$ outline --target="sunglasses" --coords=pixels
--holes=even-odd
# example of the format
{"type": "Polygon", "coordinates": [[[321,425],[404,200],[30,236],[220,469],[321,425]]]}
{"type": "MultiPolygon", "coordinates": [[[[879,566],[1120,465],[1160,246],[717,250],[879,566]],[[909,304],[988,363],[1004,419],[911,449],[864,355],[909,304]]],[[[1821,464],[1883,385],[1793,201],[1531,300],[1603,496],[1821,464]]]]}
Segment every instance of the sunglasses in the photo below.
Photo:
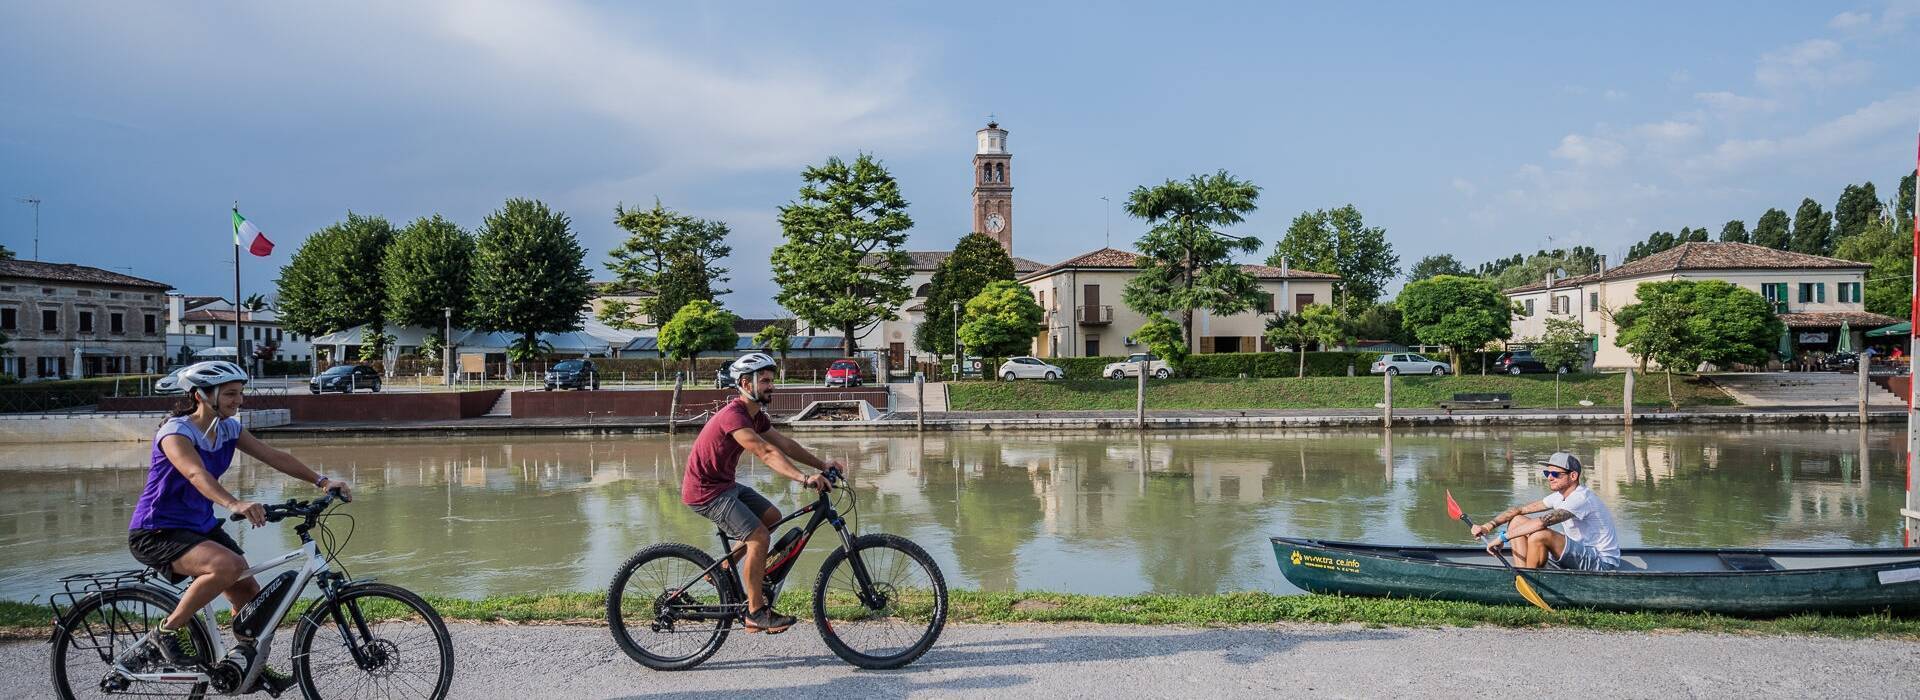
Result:
{"type": "Polygon", "coordinates": [[[1544,470],[1541,472],[1544,477],[1551,479],[1560,478],[1572,473],[1566,471],[1544,470]]]}

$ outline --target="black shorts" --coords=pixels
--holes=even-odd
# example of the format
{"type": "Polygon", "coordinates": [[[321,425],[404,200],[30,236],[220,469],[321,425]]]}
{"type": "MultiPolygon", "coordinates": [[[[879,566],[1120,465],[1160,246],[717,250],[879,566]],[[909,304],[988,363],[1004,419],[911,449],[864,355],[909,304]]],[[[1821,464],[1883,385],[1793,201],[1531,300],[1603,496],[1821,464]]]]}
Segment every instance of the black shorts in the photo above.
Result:
{"type": "Polygon", "coordinates": [[[172,564],[202,542],[210,541],[223,546],[238,554],[244,555],[243,550],[221,527],[217,526],[204,534],[183,528],[140,529],[129,530],[129,546],[134,558],[141,563],[157,570],[170,582],[177,584],[187,577],[173,571],[172,564]]]}

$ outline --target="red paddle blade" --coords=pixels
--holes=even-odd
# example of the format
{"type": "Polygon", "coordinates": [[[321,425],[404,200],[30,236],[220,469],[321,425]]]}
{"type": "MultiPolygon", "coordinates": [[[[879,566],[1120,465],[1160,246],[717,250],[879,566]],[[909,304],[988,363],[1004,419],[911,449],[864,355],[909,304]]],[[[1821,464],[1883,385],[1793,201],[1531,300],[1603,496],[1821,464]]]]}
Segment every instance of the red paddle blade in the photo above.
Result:
{"type": "Polygon", "coordinates": [[[1450,490],[1446,492],[1446,501],[1449,517],[1453,519],[1461,519],[1464,513],[1451,495],[1450,490]]]}

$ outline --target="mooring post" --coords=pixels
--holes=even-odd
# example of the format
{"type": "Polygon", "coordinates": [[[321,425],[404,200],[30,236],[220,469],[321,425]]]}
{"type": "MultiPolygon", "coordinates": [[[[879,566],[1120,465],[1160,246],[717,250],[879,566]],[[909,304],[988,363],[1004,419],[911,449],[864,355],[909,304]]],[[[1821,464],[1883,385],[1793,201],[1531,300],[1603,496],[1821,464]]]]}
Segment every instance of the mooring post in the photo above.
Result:
{"type": "Polygon", "coordinates": [[[1383,374],[1384,384],[1384,400],[1382,404],[1383,412],[1383,427],[1390,429],[1392,425],[1393,397],[1393,372],[1388,372],[1383,374]]]}
{"type": "Polygon", "coordinates": [[[923,373],[915,372],[916,398],[916,428],[917,432],[924,432],[925,396],[925,382],[923,373]]]}
{"type": "Polygon", "coordinates": [[[1623,411],[1624,426],[1631,427],[1633,423],[1633,403],[1635,387],[1635,374],[1630,367],[1624,378],[1623,411]]]}
{"type": "Polygon", "coordinates": [[[1146,360],[1142,360],[1138,365],[1139,374],[1137,379],[1136,402],[1136,423],[1137,429],[1142,431],[1146,430],[1144,397],[1149,364],[1146,360]]]}
{"type": "Polygon", "coordinates": [[[1858,395],[1858,419],[1861,425],[1867,425],[1869,418],[1868,407],[1868,387],[1869,381],[1867,356],[1864,353],[1857,355],[1858,395]]]}
{"type": "Polygon", "coordinates": [[[669,429],[668,433],[672,435],[677,433],[677,423],[676,419],[684,376],[676,371],[673,391],[670,400],[670,406],[667,417],[669,429]]]}

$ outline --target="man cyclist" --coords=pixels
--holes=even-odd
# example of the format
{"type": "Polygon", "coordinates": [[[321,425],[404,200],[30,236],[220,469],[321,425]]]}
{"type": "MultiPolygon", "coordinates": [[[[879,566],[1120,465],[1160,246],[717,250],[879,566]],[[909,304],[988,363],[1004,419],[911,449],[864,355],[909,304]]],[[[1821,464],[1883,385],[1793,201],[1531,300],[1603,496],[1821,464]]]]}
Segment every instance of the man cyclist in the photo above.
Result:
{"type": "MultiPolygon", "coordinates": [[[[266,523],[263,505],[234,497],[217,481],[231,467],[236,449],[295,479],[351,497],[349,483],[320,475],[292,455],[257,440],[235,417],[244,400],[244,385],[250,378],[238,365],[224,361],[199,362],[157,384],[159,389],[185,389],[187,398],[160,426],[151,445],[150,468],[129,525],[129,547],[135,559],[155,569],[172,584],[193,577],[172,613],[116,659],[127,671],[157,665],[179,668],[198,653],[184,648],[192,643],[186,632],[191,617],[222,592],[237,611],[261,592],[238,545],[223,529],[213,505],[243,516],[256,528],[266,523]]],[[[261,674],[262,688],[276,697],[294,683],[291,677],[267,667],[261,674]]],[[[253,652],[250,639],[240,638],[236,652],[246,656],[241,666],[250,666],[253,652]]]]}
{"type": "Polygon", "coordinates": [[[691,449],[682,486],[682,502],[717,525],[726,535],[742,542],[743,554],[738,565],[748,602],[745,624],[749,632],[780,633],[795,623],[795,618],[774,611],[765,599],[762,585],[769,545],[769,529],[783,517],[771,502],[753,489],[735,481],[736,469],[741,453],[752,453],[776,473],[822,491],[830,487],[827,479],[820,474],[806,475],[793,465],[795,461],[823,471],[834,468],[845,472],[845,465],[834,459],[822,460],[790,438],[773,429],[765,407],[773,400],[777,367],[774,359],[763,353],[750,353],[732,362],[727,370],[735,380],[738,395],[721,407],[703,427],[691,449]]]}

